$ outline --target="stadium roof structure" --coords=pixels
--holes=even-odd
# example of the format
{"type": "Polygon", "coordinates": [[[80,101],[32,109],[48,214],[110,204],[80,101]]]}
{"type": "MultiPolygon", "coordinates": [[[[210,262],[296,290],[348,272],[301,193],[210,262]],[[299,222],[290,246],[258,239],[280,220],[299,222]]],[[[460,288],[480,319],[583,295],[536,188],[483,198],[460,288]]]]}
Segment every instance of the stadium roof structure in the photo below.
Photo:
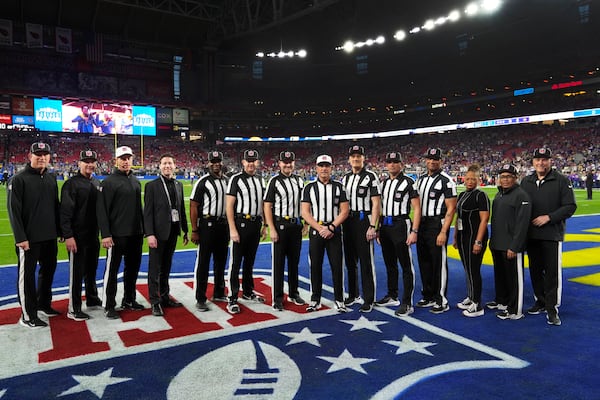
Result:
{"type": "MultiPolygon", "coordinates": [[[[457,10],[464,11],[471,0],[164,0],[3,0],[0,17],[22,23],[35,23],[103,34],[105,55],[172,61],[175,53],[193,60],[194,65],[201,65],[204,53],[217,54],[217,67],[235,90],[242,84],[248,92],[239,94],[246,98],[252,93],[268,99],[272,91],[279,97],[284,89],[290,97],[309,98],[312,94],[335,93],[344,99],[360,93],[379,93],[383,97],[415,98],[421,96],[450,94],[457,89],[527,85],[529,79],[546,76],[557,81],[569,80],[571,74],[595,66],[600,55],[600,47],[594,43],[600,33],[600,25],[594,18],[591,0],[501,0],[502,6],[495,14],[445,23],[433,30],[423,29],[417,34],[408,33],[416,27],[425,27],[427,21],[457,10]],[[305,49],[309,55],[303,60],[263,60],[263,75],[259,84],[249,83],[256,51],[287,51],[305,49]],[[385,45],[359,49],[351,54],[334,50],[348,40],[359,41],[385,34],[385,45]],[[399,43],[392,37],[399,28],[407,33],[407,39],[399,43]],[[358,63],[367,68],[367,73],[357,73],[358,63]],[[556,71],[563,71],[563,76],[554,75],[556,71]]],[[[474,0],[479,3],[495,0],[474,0]]]]}

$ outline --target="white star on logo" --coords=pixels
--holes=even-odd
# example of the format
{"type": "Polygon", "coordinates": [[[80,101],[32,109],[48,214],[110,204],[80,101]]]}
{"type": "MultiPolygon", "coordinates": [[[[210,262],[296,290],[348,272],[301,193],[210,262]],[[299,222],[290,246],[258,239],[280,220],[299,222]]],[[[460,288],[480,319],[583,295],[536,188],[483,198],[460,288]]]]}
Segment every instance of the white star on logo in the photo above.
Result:
{"type": "Polygon", "coordinates": [[[382,341],[393,346],[397,346],[398,348],[395,354],[404,354],[413,351],[426,355],[432,356],[434,355],[425,348],[438,344],[431,342],[416,342],[409,338],[408,336],[404,335],[401,341],[386,340],[382,341]]]}
{"type": "Polygon", "coordinates": [[[319,333],[312,333],[309,328],[305,327],[299,332],[279,332],[283,335],[290,337],[291,339],[286,345],[286,346],[305,342],[315,346],[320,347],[319,339],[329,336],[333,336],[331,334],[319,333]]]}
{"type": "Polygon", "coordinates": [[[371,321],[362,316],[357,320],[339,320],[342,322],[352,325],[350,331],[354,331],[363,329],[367,329],[372,331],[381,333],[381,331],[377,326],[389,323],[386,321],[371,321]]]}
{"type": "Polygon", "coordinates": [[[81,392],[89,391],[95,394],[100,399],[102,398],[107,386],[116,384],[131,380],[131,378],[123,378],[111,377],[113,368],[112,367],[95,376],[75,375],[72,376],[79,384],[59,394],[58,397],[81,392]]]}
{"type": "Polygon", "coordinates": [[[362,368],[362,364],[370,363],[378,359],[361,358],[355,357],[346,349],[337,357],[330,357],[320,356],[316,357],[331,363],[331,365],[327,371],[327,373],[335,372],[346,369],[351,369],[360,373],[367,374],[367,372],[362,368]]]}
{"type": "Polygon", "coordinates": [[[1,399],[6,392],[6,389],[2,389],[1,391],[0,389],[0,397],[1,399]]]}

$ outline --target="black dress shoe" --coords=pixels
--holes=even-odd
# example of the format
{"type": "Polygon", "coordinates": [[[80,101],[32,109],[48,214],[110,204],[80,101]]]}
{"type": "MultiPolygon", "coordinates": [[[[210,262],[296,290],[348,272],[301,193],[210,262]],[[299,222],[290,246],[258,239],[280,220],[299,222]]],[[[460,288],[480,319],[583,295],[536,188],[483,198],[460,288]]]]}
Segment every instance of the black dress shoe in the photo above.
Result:
{"type": "Polygon", "coordinates": [[[95,307],[102,306],[102,301],[100,298],[96,297],[86,298],[86,303],[87,307],[95,307]]]}
{"type": "Polygon", "coordinates": [[[162,303],[161,303],[163,307],[169,308],[182,307],[183,305],[182,303],[169,299],[170,300],[162,301],[162,303]]]}
{"type": "Polygon", "coordinates": [[[155,316],[163,316],[164,314],[160,304],[157,303],[152,305],[152,314],[155,316]]]}

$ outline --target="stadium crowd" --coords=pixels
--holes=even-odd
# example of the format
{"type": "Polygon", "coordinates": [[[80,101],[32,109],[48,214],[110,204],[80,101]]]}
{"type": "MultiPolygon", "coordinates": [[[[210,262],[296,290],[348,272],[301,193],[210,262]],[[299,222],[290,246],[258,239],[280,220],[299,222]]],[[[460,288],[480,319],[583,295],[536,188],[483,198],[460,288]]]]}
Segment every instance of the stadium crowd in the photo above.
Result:
{"type": "MultiPolygon", "coordinates": [[[[575,127],[539,124],[488,128],[431,134],[423,134],[360,140],[354,142],[368,148],[367,161],[369,168],[381,175],[385,173],[384,154],[391,149],[399,151],[404,156],[406,173],[417,175],[423,172],[422,156],[428,147],[441,147],[445,152],[444,169],[460,183],[468,165],[475,163],[481,165],[483,184],[494,185],[497,166],[510,161],[525,175],[532,168],[528,149],[544,145],[555,149],[555,166],[572,180],[574,187],[584,188],[586,172],[594,171],[596,188],[599,180],[597,172],[600,161],[600,128],[595,123],[575,127]]],[[[277,153],[291,149],[297,153],[296,167],[299,174],[308,180],[315,176],[314,160],[318,154],[327,153],[333,157],[334,163],[333,177],[340,177],[346,169],[346,158],[347,140],[334,141],[264,142],[220,142],[214,147],[224,153],[223,163],[228,174],[239,171],[243,149],[254,148],[259,151],[262,161],[262,174],[266,178],[277,172],[277,153]]],[[[137,173],[141,175],[157,175],[159,156],[165,153],[175,154],[177,158],[178,176],[187,179],[202,176],[208,166],[204,155],[214,148],[201,141],[183,141],[177,138],[146,138],[142,147],[139,136],[118,136],[118,146],[126,145],[142,156],[134,160],[137,173]]],[[[111,170],[115,144],[112,138],[65,134],[45,139],[53,148],[51,167],[58,176],[68,176],[76,171],[79,148],[90,148],[98,153],[98,175],[107,175],[111,170]]],[[[1,144],[0,153],[8,156],[2,167],[12,175],[27,163],[27,150],[33,139],[30,133],[20,132],[11,135],[10,139],[1,144]]]]}

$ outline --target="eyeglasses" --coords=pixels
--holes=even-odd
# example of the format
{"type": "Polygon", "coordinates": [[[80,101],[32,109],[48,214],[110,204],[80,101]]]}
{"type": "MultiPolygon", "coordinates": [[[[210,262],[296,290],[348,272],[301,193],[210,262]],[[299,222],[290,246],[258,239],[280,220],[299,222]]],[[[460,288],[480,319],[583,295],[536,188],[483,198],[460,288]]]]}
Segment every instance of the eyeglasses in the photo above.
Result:
{"type": "Polygon", "coordinates": [[[514,179],[517,178],[513,175],[500,175],[499,178],[502,179],[514,179]]]}

